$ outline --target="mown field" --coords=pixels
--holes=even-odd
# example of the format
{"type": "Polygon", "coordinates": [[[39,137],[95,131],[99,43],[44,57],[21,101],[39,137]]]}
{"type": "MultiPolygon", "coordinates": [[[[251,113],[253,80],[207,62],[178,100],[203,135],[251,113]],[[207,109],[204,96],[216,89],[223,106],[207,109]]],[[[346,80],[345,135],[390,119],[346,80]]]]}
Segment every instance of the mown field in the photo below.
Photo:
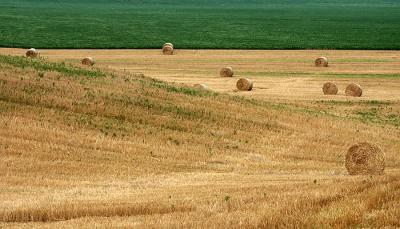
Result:
{"type": "Polygon", "coordinates": [[[150,0],[146,1],[132,0],[80,0],[60,0],[56,1],[46,0],[1,0],[0,5],[0,47],[73,48],[159,48],[164,42],[171,41],[177,48],[232,49],[400,49],[400,2],[396,0],[318,0],[279,1],[275,0],[228,0],[150,0]]]}
{"type": "Polygon", "coordinates": [[[175,56],[162,56],[160,50],[41,50],[42,61],[23,58],[24,49],[0,49],[0,224],[2,228],[161,228],[399,228],[400,208],[400,132],[399,51],[292,51],[178,50],[175,56]],[[344,166],[346,150],[355,142],[371,141],[385,151],[386,165],[385,176],[349,176],[344,166]],[[366,94],[361,99],[343,96],[343,86],[352,81],[361,83],[366,94]],[[232,92],[237,76],[249,76],[256,84],[253,92],[232,92]],[[337,82],[341,90],[337,96],[322,96],[321,84],[327,80],[337,82]],[[323,69],[313,67],[311,58],[319,52],[329,57],[331,66],[323,69]],[[233,65],[237,75],[233,80],[218,77],[219,66],[233,65]],[[96,67],[80,67],[79,58],[89,55],[97,60],[96,67]],[[194,83],[208,83],[213,91],[197,91],[190,86],[194,83]]]}

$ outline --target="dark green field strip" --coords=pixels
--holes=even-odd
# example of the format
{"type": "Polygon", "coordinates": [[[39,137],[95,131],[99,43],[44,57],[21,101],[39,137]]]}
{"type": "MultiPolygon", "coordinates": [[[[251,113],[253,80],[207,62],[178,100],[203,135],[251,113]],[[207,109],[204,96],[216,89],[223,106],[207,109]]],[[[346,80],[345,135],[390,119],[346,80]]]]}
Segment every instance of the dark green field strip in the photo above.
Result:
{"type": "Polygon", "coordinates": [[[56,1],[44,0],[1,0],[0,5],[0,46],[6,47],[67,48],[159,48],[165,41],[171,41],[178,48],[245,49],[400,49],[400,2],[392,0],[351,0],[347,1],[335,0],[330,1],[324,0],[319,1],[305,0],[294,1],[258,0],[247,1],[243,0],[228,1],[224,0],[186,0],[182,1],[176,0],[126,0],[122,1],[104,0],[98,1],[90,0],[76,1],[60,0],[56,1]]]}

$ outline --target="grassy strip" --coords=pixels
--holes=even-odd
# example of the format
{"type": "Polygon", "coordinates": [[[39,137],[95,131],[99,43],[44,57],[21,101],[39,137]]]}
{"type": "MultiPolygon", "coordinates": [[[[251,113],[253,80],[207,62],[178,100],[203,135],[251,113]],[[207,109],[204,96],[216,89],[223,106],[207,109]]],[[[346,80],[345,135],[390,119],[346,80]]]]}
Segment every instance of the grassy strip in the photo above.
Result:
{"type": "MultiPolygon", "coordinates": [[[[314,64],[314,60],[309,60],[289,58],[282,59],[280,58],[268,58],[246,59],[220,59],[214,58],[216,59],[188,59],[174,60],[174,62],[183,63],[308,63],[312,65],[314,64]]],[[[364,58],[366,59],[340,59],[330,60],[329,62],[330,64],[341,63],[391,63],[398,62],[398,60],[392,59],[370,59],[364,58]]],[[[120,62],[122,61],[118,60],[114,62],[120,62]]]]}
{"type": "Polygon", "coordinates": [[[137,82],[141,84],[143,86],[150,86],[150,87],[162,89],[168,92],[175,93],[184,94],[190,96],[197,96],[201,97],[208,96],[215,96],[219,95],[219,93],[211,91],[198,90],[198,89],[187,87],[189,86],[178,86],[172,85],[166,82],[151,78],[143,77],[143,79],[137,79],[137,82]]]}
{"type": "Polygon", "coordinates": [[[75,67],[69,64],[62,62],[49,62],[41,58],[32,59],[18,56],[0,55],[0,63],[11,65],[15,67],[22,68],[22,69],[27,68],[32,68],[38,71],[45,71],[50,72],[48,71],[58,72],[64,75],[71,76],[75,76],[98,77],[103,77],[107,75],[99,70],[91,70],[75,67]]]}
{"type": "MultiPolygon", "coordinates": [[[[356,120],[360,121],[364,123],[370,123],[384,125],[390,125],[399,128],[400,126],[400,117],[395,114],[387,114],[389,115],[378,114],[377,108],[372,108],[366,111],[357,111],[353,114],[356,116],[343,116],[335,114],[326,110],[316,109],[312,109],[304,107],[299,106],[295,104],[285,103],[276,103],[254,99],[251,99],[240,96],[234,96],[230,98],[236,102],[240,102],[244,104],[250,104],[263,107],[266,107],[270,109],[281,110],[300,113],[304,113],[315,116],[322,115],[334,118],[356,120]]],[[[390,102],[373,100],[367,101],[335,101],[317,101],[317,103],[321,103],[335,105],[342,105],[349,106],[357,104],[363,104],[371,106],[390,105],[390,102]]]]}
{"type": "Polygon", "coordinates": [[[354,113],[360,120],[365,123],[366,123],[387,124],[392,125],[398,128],[400,127],[400,116],[397,115],[392,113],[387,115],[379,114],[378,110],[375,108],[370,108],[372,109],[358,111],[354,113]]]}
{"type": "Polygon", "coordinates": [[[400,74],[361,74],[339,73],[326,73],[324,74],[316,74],[316,75],[324,77],[331,77],[331,76],[339,78],[400,78],[400,74]]]}
{"type": "Polygon", "coordinates": [[[325,73],[305,72],[239,72],[237,73],[241,75],[256,76],[264,76],[268,77],[275,76],[282,77],[280,76],[291,77],[322,77],[326,78],[328,77],[333,78],[331,77],[338,78],[400,78],[400,74],[395,74],[397,73],[391,74],[362,74],[355,73],[357,74],[349,73],[325,73]]]}
{"type": "Polygon", "coordinates": [[[370,100],[353,101],[349,100],[345,101],[335,100],[318,100],[320,101],[316,101],[316,103],[319,103],[331,105],[346,105],[344,106],[353,105],[389,105],[393,102],[388,101],[370,100]]]}

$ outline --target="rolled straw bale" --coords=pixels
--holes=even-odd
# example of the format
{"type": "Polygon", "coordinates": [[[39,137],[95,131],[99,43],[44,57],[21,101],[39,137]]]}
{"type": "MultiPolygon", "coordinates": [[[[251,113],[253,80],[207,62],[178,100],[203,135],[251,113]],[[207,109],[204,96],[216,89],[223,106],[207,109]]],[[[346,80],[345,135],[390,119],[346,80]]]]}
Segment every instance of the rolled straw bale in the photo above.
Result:
{"type": "Polygon", "coordinates": [[[26,56],[26,57],[33,58],[34,58],[38,57],[39,53],[36,49],[32,48],[28,50],[27,49],[26,56]]]}
{"type": "Polygon", "coordinates": [[[81,62],[83,65],[92,66],[96,63],[95,62],[93,58],[91,57],[86,57],[82,59],[81,62]]]}
{"type": "Polygon", "coordinates": [[[318,67],[328,67],[328,59],[325,57],[318,57],[315,61],[315,66],[318,67]]]}
{"type": "Polygon", "coordinates": [[[253,87],[253,82],[247,78],[240,78],[237,82],[236,86],[238,90],[243,91],[251,91],[253,87]]]}
{"type": "Polygon", "coordinates": [[[162,53],[165,55],[173,55],[174,53],[174,48],[172,44],[168,43],[167,43],[163,45],[162,49],[162,53]]]}
{"type": "Polygon", "coordinates": [[[350,176],[351,175],[380,175],[384,173],[385,165],[384,153],[382,152],[380,148],[372,144],[366,142],[362,142],[354,145],[349,148],[345,158],[345,166],[350,176]]]}
{"type": "Polygon", "coordinates": [[[326,82],[323,86],[322,90],[325,95],[336,95],[338,92],[338,88],[336,84],[331,82],[326,82]]]}
{"type": "Polygon", "coordinates": [[[173,48],[174,47],[172,43],[166,43],[162,46],[164,47],[167,46],[167,45],[172,47],[173,48]]]}
{"type": "Polygon", "coordinates": [[[361,97],[363,92],[363,91],[360,85],[359,85],[355,83],[352,83],[350,84],[346,87],[345,94],[348,96],[361,97]]]}
{"type": "Polygon", "coordinates": [[[223,77],[233,77],[234,73],[232,67],[225,67],[221,69],[220,72],[220,76],[223,77]]]}
{"type": "Polygon", "coordinates": [[[208,86],[205,84],[194,84],[193,87],[197,90],[203,91],[207,91],[208,90],[208,86]]]}

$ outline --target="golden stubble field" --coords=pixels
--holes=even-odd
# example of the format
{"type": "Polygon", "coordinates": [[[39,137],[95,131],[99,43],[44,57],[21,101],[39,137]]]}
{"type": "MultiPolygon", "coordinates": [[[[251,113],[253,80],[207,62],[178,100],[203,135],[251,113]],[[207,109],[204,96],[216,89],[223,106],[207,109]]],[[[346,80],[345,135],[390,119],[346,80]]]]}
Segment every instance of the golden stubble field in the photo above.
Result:
{"type": "MultiPolygon", "coordinates": [[[[41,50],[41,56],[51,61],[64,61],[78,65],[80,59],[86,56],[94,57],[97,62],[96,66],[107,73],[107,77],[91,78],[80,76],[66,76],[56,71],[45,71],[43,76],[30,66],[23,68],[4,62],[0,63],[0,205],[0,227],[88,227],[111,227],[222,228],[321,227],[399,227],[400,207],[400,141],[399,119],[400,103],[400,52],[392,51],[245,51],[177,50],[177,56],[161,56],[159,50],[41,50]],[[348,176],[344,166],[344,155],[351,145],[362,140],[377,144],[386,154],[387,167],[385,176],[348,176]],[[220,95],[200,92],[193,96],[180,89],[181,83],[190,86],[196,83],[205,83],[220,95]],[[235,83],[240,75],[253,79],[255,87],[253,92],[234,92],[235,83]],[[343,95],[345,86],[352,81],[361,84],[365,92],[362,98],[350,98],[343,95]],[[339,96],[322,96],[321,86],[327,80],[339,84],[339,96]],[[330,68],[314,68],[313,63],[314,57],[325,55],[330,59],[330,68]],[[236,76],[228,79],[219,77],[219,68],[232,65],[236,76]],[[142,77],[142,75],[170,82],[172,86],[142,77]]],[[[19,49],[0,49],[0,54],[23,55],[24,51],[19,49]]]]}
{"type": "MultiPolygon", "coordinates": [[[[170,82],[183,83],[189,85],[197,83],[206,83],[212,90],[233,94],[238,77],[246,77],[251,79],[255,82],[254,91],[247,93],[243,93],[239,95],[250,95],[255,98],[293,100],[310,100],[327,99],[344,100],[349,99],[344,96],[344,90],[348,83],[357,82],[365,88],[363,100],[400,100],[400,95],[399,91],[400,83],[398,79],[400,72],[400,51],[352,51],[330,50],[301,50],[297,51],[267,50],[176,50],[176,55],[170,56],[160,55],[161,50],[41,50],[41,56],[54,60],[78,63],[85,56],[93,57],[97,62],[97,66],[104,68],[109,68],[128,71],[135,73],[142,73],[147,76],[161,79],[170,82]],[[327,81],[336,82],[339,86],[339,96],[331,97],[323,96],[321,92],[322,84],[327,81]],[[226,66],[234,67],[235,78],[219,78],[219,70],[226,66]],[[324,56],[328,57],[330,66],[326,68],[314,68],[315,57],[324,56]]],[[[17,55],[23,55],[25,50],[17,49],[3,49],[2,52],[17,55]]]]}

